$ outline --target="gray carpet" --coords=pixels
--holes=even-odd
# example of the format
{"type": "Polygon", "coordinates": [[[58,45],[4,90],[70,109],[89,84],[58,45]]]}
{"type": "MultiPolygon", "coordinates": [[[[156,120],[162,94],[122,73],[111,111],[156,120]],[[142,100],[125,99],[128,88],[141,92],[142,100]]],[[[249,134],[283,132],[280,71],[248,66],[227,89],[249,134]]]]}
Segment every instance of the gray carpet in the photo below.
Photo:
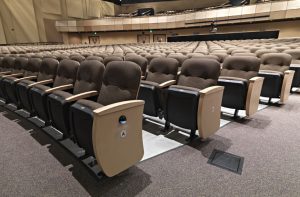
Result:
{"type": "Polygon", "coordinates": [[[113,178],[102,177],[99,181],[87,170],[85,166],[60,145],[43,132],[24,119],[0,106],[0,196],[300,196],[300,95],[293,94],[287,104],[283,106],[271,106],[259,112],[249,119],[242,119],[231,123],[222,128],[208,140],[204,142],[198,140],[142,162],[119,175],[113,178]],[[208,159],[213,149],[217,149],[241,156],[245,158],[243,170],[241,175],[207,164],[208,159]]]}

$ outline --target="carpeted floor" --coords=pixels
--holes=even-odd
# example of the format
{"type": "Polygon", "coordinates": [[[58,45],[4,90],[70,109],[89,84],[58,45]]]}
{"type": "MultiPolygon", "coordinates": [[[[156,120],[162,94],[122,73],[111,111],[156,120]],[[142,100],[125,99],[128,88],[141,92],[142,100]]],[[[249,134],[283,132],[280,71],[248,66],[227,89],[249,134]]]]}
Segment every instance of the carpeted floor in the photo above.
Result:
{"type": "Polygon", "coordinates": [[[248,196],[300,196],[300,95],[294,94],[285,106],[271,106],[259,112],[249,119],[242,119],[231,123],[222,128],[206,142],[195,140],[191,144],[182,146],[150,159],[143,161],[114,178],[103,178],[98,180],[87,170],[85,166],[54,140],[29,122],[4,108],[0,106],[0,196],[143,196],[248,196]],[[241,175],[207,164],[208,159],[213,149],[217,149],[245,157],[243,171],[241,175]]]}

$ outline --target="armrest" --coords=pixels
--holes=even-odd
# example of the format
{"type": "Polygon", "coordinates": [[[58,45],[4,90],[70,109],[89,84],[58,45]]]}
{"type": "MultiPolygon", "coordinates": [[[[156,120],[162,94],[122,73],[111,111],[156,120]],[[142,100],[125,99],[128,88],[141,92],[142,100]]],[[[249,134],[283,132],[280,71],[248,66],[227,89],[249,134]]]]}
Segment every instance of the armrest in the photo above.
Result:
{"type": "Polygon", "coordinates": [[[144,153],[142,135],[142,127],[143,115],[144,101],[140,100],[132,100],[130,101],[120,102],[105,106],[94,110],[94,115],[92,137],[94,153],[99,166],[106,175],[110,177],[114,176],[127,169],[141,160],[144,153]]]}
{"type": "Polygon", "coordinates": [[[198,129],[200,136],[201,137],[205,139],[213,134],[218,130],[220,126],[221,106],[224,88],[223,86],[212,86],[207,88],[200,91],[200,97],[198,107],[198,114],[197,119],[198,129]]]}
{"type": "Polygon", "coordinates": [[[76,101],[78,100],[87,98],[98,95],[98,91],[89,91],[87,92],[82,93],[75,95],[71,96],[67,98],[66,99],[67,102],[71,102],[76,101]]]}
{"type": "Polygon", "coordinates": [[[61,91],[66,90],[73,88],[73,85],[71,84],[66,84],[68,85],[64,85],[52,88],[46,90],[45,93],[53,93],[54,91],[61,90],[61,91]]]}
{"type": "Polygon", "coordinates": [[[16,74],[11,74],[3,76],[3,78],[10,77],[18,77],[23,76],[23,73],[14,73],[16,74]]]}
{"type": "Polygon", "coordinates": [[[33,83],[27,86],[30,87],[37,85],[44,85],[48,84],[53,83],[53,79],[47,79],[49,80],[45,80],[33,83]]]}
{"type": "Polygon", "coordinates": [[[167,81],[163,83],[159,84],[159,86],[157,87],[161,88],[165,88],[170,86],[176,84],[176,80],[170,80],[168,81],[167,81]]]}
{"type": "Polygon", "coordinates": [[[246,115],[249,116],[253,115],[258,109],[259,101],[263,84],[264,78],[262,77],[254,77],[249,80],[249,84],[247,93],[246,104],[246,115]]]}
{"type": "Polygon", "coordinates": [[[1,75],[6,75],[11,73],[11,71],[2,71],[4,72],[0,72],[1,75]]]}
{"type": "Polygon", "coordinates": [[[294,75],[295,71],[293,70],[288,70],[284,72],[283,82],[282,84],[280,97],[280,101],[281,103],[285,103],[288,99],[288,97],[290,93],[291,88],[294,75]]]}
{"type": "Polygon", "coordinates": [[[18,78],[20,79],[15,79],[14,82],[18,82],[22,80],[30,80],[37,79],[37,76],[27,76],[29,77],[18,78]]]}

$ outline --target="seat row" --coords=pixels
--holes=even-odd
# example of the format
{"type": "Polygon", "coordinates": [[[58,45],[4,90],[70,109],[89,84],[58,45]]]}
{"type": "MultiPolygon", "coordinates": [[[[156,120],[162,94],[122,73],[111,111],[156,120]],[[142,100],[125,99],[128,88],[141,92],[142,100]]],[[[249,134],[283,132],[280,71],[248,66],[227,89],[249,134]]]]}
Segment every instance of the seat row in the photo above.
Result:
{"type": "Polygon", "coordinates": [[[60,61],[50,58],[31,58],[29,59],[22,57],[15,58],[11,57],[5,57],[2,61],[2,66],[8,64],[12,66],[9,70],[7,66],[1,67],[0,74],[0,96],[5,103],[13,103],[18,109],[22,109],[28,111],[31,117],[36,117],[44,121],[46,126],[51,125],[60,131],[63,135],[64,139],[69,138],[85,150],[86,155],[95,157],[98,164],[104,173],[108,176],[113,176],[128,168],[138,162],[143,157],[142,126],[142,117],[144,102],[136,100],[139,88],[141,77],[141,70],[139,65],[129,61],[112,61],[105,66],[100,62],[96,60],[85,60],[80,63],[76,61],[68,59],[60,61]]]}
{"type": "Polygon", "coordinates": [[[150,63],[146,77],[142,80],[138,98],[145,101],[144,114],[165,119],[165,130],[169,129],[171,123],[182,128],[191,130],[191,139],[195,136],[196,129],[198,130],[201,137],[206,138],[218,130],[220,123],[221,106],[235,109],[234,117],[237,117],[239,110],[245,110],[247,116],[251,116],[257,111],[260,100],[260,96],[269,97],[269,102],[274,98],[280,98],[281,103],[285,103],[288,98],[290,91],[294,73],[289,67],[291,62],[291,56],[287,54],[275,54],[265,54],[260,61],[257,57],[237,56],[232,56],[225,59],[223,63],[222,70],[219,62],[213,59],[205,58],[194,58],[185,60],[182,65],[181,71],[179,73],[179,62],[172,58],[155,58],[150,63]]]}

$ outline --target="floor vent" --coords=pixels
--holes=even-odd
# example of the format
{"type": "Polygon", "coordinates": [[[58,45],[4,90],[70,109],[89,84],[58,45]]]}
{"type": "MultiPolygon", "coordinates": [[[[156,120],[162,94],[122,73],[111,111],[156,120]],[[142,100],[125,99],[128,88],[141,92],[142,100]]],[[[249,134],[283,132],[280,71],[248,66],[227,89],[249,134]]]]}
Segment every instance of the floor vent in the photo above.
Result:
{"type": "Polygon", "coordinates": [[[215,149],[212,153],[208,161],[209,164],[225,169],[235,173],[240,174],[242,173],[243,164],[244,162],[244,158],[239,156],[228,153],[218,150],[215,149]]]}

